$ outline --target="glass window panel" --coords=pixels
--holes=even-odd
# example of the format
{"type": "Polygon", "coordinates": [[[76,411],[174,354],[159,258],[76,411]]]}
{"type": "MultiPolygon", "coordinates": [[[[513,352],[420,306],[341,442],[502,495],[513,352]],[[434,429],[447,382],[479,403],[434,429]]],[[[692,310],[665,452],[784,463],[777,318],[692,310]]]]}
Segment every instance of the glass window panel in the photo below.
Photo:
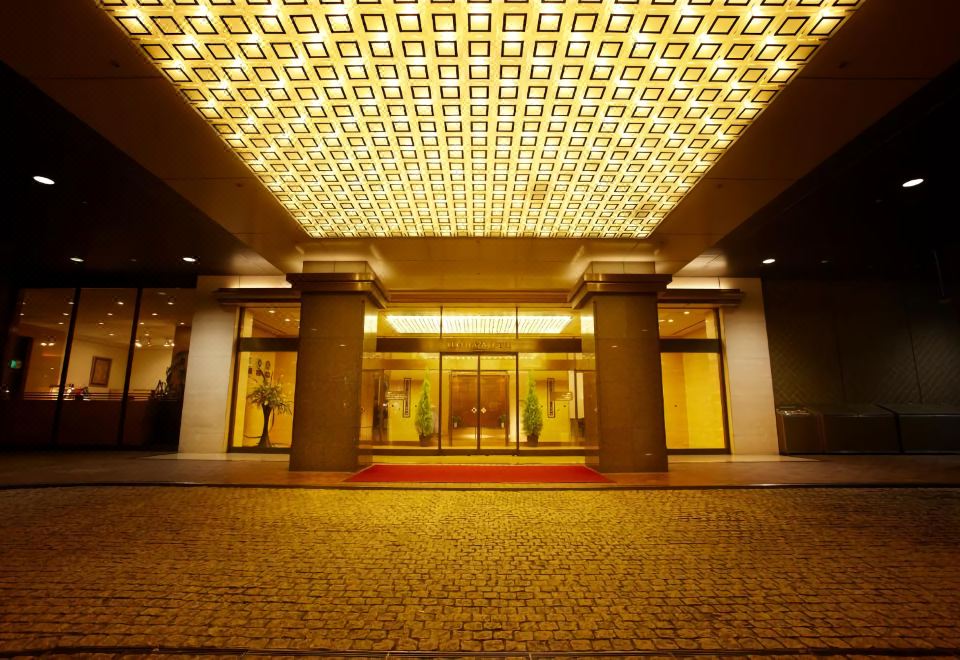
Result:
{"type": "Polygon", "coordinates": [[[136,299],[136,289],[82,289],[77,304],[75,328],[70,350],[58,440],[60,445],[111,445],[117,443],[122,399],[136,299]]]}
{"type": "Polygon", "coordinates": [[[713,449],[722,450],[726,448],[720,367],[720,355],[716,353],[661,353],[661,359],[664,399],[664,413],[668,449],[713,449]]]}
{"type": "Polygon", "coordinates": [[[681,339],[714,339],[718,338],[716,309],[690,308],[668,308],[660,307],[658,311],[659,331],[660,337],[667,337],[681,339]]]}
{"type": "Polygon", "coordinates": [[[254,337],[299,337],[300,307],[296,306],[278,306],[248,307],[244,308],[241,331],[240,336],[245,338],[254,337]]]}
{"type": "Polygon", "coordinates": [[[9,340],[8,359],[4,369],[3,388],[4,398],[51,399],[56,398],[59,386],[69,324],[74,302],[74,289],[26,289],[21,294],[9,340]]]}
{"type": "Polygon", "coordinates": [[[232,446],[236,448],[255,447],[260,449],[289,448],[292,442],[293,406],[296,382],[297,353],[288,351],[251,351],[238,353],[238,372],[232,434],[232,446]]]}
{"type": "Polygon", "coordinates": [[[51,442],[57,395],[62,372],[67,333],[74,300],[75,289],[26,289],[21,292],[8,339],[0,386],[0,424],[4,430],[4,444],[14,444],[22,446],[47,446],[51,442]]]}
{"type": "Polygon", "coordinates": [[[193,289],[143,289],[127,402],[123,436],[125,445],[176,446],[179,433],[179,424],[193,310],[193,289]]]}
{"type": "Polygon", "coordinates": [[[563,448],[584,447],[589,413],[585,410],[585,379],[582,362],[577,354],[545,353],[520,353],[520,366],[521,448],[563,448]],[[527,398],[530,394],[530,382],[534,382],[534,391],[541,408],[542,428],[535,445],[530,442],[529,433],[523,418],[527,398]]]}
{"type": "Polygon", "coordinates": [[[373,445],[384,447],[436,447],[440,430],[440,402],[439,353],[384,353],[372,355],[364,360],[364,369],[376,385],[369,390],[374,399],[369,403],[364,403],[362,408],[371,410],[370,420],[373,445]],[[423,412],[419,412],[422,400],[423,412]]]}

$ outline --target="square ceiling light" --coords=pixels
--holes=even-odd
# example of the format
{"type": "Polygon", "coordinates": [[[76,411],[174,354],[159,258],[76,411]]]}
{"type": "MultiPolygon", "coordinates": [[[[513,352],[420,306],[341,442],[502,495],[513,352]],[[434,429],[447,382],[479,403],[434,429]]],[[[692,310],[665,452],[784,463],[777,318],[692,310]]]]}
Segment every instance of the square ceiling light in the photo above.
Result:
{"type": "Polygon", "coordinates": [[[273,0],[99,0],[101,5],[312,237],[453,236],[647,237],[852,12],[861,0],[705,0],[512,2],[273,0]]]}

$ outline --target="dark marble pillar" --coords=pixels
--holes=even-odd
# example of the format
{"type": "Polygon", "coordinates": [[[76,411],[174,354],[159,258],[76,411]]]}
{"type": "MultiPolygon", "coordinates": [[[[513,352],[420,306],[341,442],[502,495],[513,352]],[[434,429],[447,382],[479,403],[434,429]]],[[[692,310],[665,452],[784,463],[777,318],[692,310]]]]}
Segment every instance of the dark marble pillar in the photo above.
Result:
{"type": "Polygon", "coordinates": [[[320,272],[288,275],[288,279],[301,293],[301,321],[290,466],[290,470],[352,471],[370,463],[369,447],[361,446],[362,368],[364,351],[375,350],[375,332],[364,329],[375,325],[376,308],[383,308],[385,294],[375,275],[367,271],[358,273],[342,272],[320,272]]]}
{"type": "Polygon", "coordinates": [[[351,471],[360,468],[359,443],[361,380],[364,334],[364,320],[366,301],[364,295],[314,293],[304,291],[301,300],[301,319],[290,465],[290,470],[351,471]]]}
{"type": "Polygon", "coordinates": [[[598,412],[599,438],[597,455],[590,462],[604,472],[667,471],[667,461],[657,308],[658,293],[664,290],[671,277],[655,275],[585,276],[577,294],[588,313],[592,312],[593,326],[592,346],[596,361],[596,400],[598,412]]]}

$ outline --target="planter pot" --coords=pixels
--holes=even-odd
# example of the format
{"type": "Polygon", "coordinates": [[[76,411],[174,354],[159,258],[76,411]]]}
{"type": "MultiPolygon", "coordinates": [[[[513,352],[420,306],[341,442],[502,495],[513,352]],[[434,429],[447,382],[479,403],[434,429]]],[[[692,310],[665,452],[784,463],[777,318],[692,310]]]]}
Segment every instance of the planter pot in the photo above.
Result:
{"type": "Polygon", "coordinates": [[[431,443],[431,435],[419,435],[419,442],[421,446],[429,446],[431,443]]]}
{"type": "Polygon", "coordinates": [[[527,444],[533,446],[539,445],[538,444],[539,436],[537,435],[527,435],[527,444]]]}
{"type": "Polygon", "coordinates": [[[262,406],[263,416],[263,424],[262,433],[257,448],[270,448],[272,445],[269,436],[269,424],[272,407],[268,406],[262,406]]]}

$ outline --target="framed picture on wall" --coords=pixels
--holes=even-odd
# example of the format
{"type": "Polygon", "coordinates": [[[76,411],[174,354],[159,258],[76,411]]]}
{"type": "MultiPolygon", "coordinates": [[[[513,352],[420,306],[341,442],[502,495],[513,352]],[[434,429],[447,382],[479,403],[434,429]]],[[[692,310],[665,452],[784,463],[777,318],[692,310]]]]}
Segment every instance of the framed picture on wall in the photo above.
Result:
{"type": "Polygon", "coordinates": [[[104,387],[108,387],[109,382],[109,378],[112,362],[112,358],[93,356],[91,370],[89,381],[89,386],[104,387]]]}

